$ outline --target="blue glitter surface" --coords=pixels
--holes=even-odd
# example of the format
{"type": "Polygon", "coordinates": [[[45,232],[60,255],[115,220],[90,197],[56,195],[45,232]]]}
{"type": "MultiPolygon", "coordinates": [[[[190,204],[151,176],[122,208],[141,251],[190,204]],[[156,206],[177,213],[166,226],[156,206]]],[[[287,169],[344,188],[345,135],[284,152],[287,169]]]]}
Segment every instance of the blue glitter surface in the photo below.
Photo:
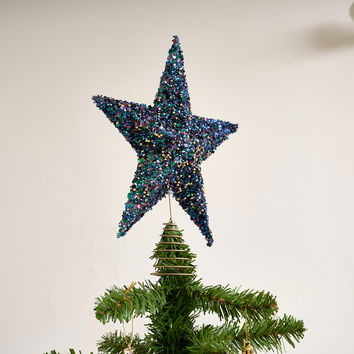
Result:
{"type": "Polygon", "coordinates": [[[138,158],[138,164],[125,207],[119,226],[118,237],[124,236],[131,227],[149,210],[171,190],[175,198],[186,212],[190,215],[191,220],[198,226],[205,237],[209,247],[214,243],[208,223],[208,219],[206,201],[203,189],[203,182],[200,165],[229,135],[237,130],[238,125],[219,120],[205,118],[192,115],[190,101],[184,68],[184,60],[178,37],[174,35],[173,42],[153,105],[138,104],[102,96],[94,96],[93,100],[137,152],[138,158]]]}

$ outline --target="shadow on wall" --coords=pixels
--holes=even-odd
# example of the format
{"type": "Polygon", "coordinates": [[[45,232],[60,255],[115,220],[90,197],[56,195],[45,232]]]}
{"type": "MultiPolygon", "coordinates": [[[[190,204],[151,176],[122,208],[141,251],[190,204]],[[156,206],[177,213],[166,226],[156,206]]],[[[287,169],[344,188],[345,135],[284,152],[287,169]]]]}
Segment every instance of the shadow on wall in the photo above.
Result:
{"type": "Polygon", "coordinates": [[[344,48],[354,47],[354,25],[350,26],[341,25],[333,24],[325,24],[314,28],[310,30],[310,44],[316,49],[322,51],[329,51],[344,48]]]}

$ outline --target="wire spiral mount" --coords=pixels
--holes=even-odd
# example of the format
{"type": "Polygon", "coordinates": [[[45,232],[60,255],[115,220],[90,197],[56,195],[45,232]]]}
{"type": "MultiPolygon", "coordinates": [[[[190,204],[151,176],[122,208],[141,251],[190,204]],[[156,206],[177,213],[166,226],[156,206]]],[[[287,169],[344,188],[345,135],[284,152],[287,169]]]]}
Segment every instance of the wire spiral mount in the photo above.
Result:
{"type": "Polygon", "coordinates": [[[154,263],[155,272],[150,274],[157,276],[195,276],[195,271],[196,267],[193,262],[196,256],[190,252],[190,249],[188,245],[184,243],[182,231],[178,229],[177,225],[171,219],[165,224],[161,237],[160,242],[157,243],[151,259],[155,259],[155,265],[154,263]]]}

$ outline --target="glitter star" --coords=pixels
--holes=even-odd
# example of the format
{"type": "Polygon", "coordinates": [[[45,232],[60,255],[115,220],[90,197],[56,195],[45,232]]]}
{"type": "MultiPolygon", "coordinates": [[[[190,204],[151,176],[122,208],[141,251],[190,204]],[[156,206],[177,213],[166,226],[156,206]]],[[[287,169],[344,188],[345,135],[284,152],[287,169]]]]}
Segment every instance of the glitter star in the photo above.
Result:
{"type": "Polygon", "coordinates": [[[190,101],[184,67],[184,60],[178,37],[174,35],[173,43],[168,55],[164,72],[161,77],[159,88],[152,106],[113,99],[105,96],[94,96],[93,100],[137,152],[138,158],[138,164],[119,227],[117,237],[124,236],[131,227],[149,210],[170,191],[195,224],[199,227],[209,246],[213,245],[213,237],[209,227],[206,201],[203,189],[203,181],[200,168],[201,162],[207,158],[229,135],[237,130],[238,125],[224,121],[192,115],[190,101]]]}

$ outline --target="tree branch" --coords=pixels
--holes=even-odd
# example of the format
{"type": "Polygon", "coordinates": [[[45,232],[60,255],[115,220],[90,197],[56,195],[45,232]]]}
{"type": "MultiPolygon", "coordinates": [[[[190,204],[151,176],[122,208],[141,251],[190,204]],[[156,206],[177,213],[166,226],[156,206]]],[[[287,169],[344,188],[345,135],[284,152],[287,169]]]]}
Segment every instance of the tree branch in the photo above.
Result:
{"type": "Polygon", "coordinates": [[[106,292],[103,296],[97,298],[95,308],[96,318],[103,323],[110,321],[128,322],[133,317],[143,316],[146,312],[154,313],[166,303],[166,298],[164,293],[161,288],[148,281],[147,282],[138,284],[138,286],[131,289],[127,287],[121,288],[114,287],[106,292]],[[129,292],[126,291],[130,289],[129,292]]]}
{"type": "Polygon", "coordinates": [[[239,289],[232,289],[227,286],[220,286],[222,285],[204,287],[198,282],[195,283],[190,290],[193,296],[196,300],[196,306],[204,313],[212,312],[217,314],[220,319],[240,319],[245,317],[247,310],[247,317],[251,320],[258,321],[273,315],[277,312],[278,308],[276,298],[268,292],[258,292],[250,290],[239,292],[239,289]]]}
{"type": "MultiPolygon", "coordinates": [[[[296,342],[298,342],[303,338],[305,330],[303,321],[297,320],[291,316],[284,315],[284,318],[274,319],[267,319],[254,324],[249,324],[249,335],[252,345],[258,350],[268,351],[281,349],[282,338],[294,347],[296,342]]],[[[244,326],[241,327],[236,324],[228,323],[220,326],[211,326],[209,325],[203,326],[193,334],[191,339],[194,344],[188,348],[191,353],[207,353],[224,354],[229,351],[234,352],[240,351],[245,340],[245,330],[244,326]]]]}
{"type": "Polygon", "coordinates": [[[98,343],[98,352],[106,354],[118,354],[123,353],[123,350],[127,347],[130,342],[133,349],[134,347],[134,354],[145,354],[150,352],[148,348],[142,339],[140,339],[137,335],[132,338],[128,336],[124,336],[123,334],[111,333],[106,333],[98,343]]]}

